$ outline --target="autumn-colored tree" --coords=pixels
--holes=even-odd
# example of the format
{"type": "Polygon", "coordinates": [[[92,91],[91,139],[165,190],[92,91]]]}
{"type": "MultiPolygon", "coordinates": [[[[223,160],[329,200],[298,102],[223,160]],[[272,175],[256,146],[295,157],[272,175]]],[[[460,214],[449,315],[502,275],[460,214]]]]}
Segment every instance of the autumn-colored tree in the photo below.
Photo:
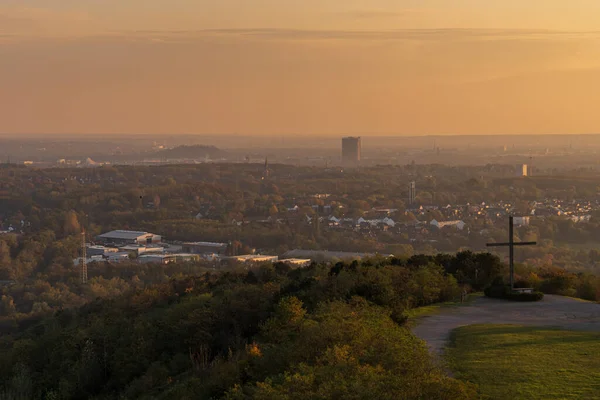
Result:
{"type": "Polygon", "coordinates": [[[70,235],[77,234],[81,232],[81,225],[80,225],[77,213],[72,210],[66,213],[63,226],[63,230],[66,235],[70,235]]]}

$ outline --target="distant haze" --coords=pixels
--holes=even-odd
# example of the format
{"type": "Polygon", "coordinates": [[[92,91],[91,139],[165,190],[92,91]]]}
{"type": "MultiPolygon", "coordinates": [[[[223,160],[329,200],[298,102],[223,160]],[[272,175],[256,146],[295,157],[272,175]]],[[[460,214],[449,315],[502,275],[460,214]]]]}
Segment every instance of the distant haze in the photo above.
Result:
{"type": "Polygon", "coordinates": [[[213,134],[277,135],[375,135],[600,133],[600,24],[600,0],[507,0],[500,2],[473,0],[58,0],[4,0],[0,2],[0,133],[213,134]]]}

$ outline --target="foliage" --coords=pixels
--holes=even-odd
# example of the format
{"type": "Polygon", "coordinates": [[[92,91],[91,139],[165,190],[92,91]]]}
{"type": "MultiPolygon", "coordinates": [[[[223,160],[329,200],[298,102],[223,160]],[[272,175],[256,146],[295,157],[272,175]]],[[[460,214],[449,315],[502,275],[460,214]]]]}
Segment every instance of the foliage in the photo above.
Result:
{"type": "Polygon", "coordinates": [[[507,298],[514,301],[529,302],[541,301],[544,297],[544,293],[540,292],[534,292],[530,293],[513,293],[509,294],[507,298]]]}
{"type": "Polygon", "coordinates": [[[473,389],[445,376],[432,362],[424,345],[391,318],[397,308],[448,300],[457,282],[437,265],[408,267],[381,260],[377,263],[339,264],[333,267],[314,265],[304,270],[286,270],[265,266],[256,271],[208,274],[143,288],[109,299],[94,301],[80,308],[58,311],[50,318],[20,324],[18,332],[4,336],[0,342],[0,376],[18,377],[17,371],[27,370],[28,389],[35,400],[51,393],[59,398],[156,398],[173,399],[223,397],[264,398],[297,392],[299,396],[366,398],[370,392],[410,399],[430,398],[434,399],[473,398],[473,389]],[[415,284],[429,278],[427,291],[415,284]],[[333,381],[326,377],[334,371],[337,379],[333,381]]]}
{"type": "Polygon", "coordinates": [[[487,288],[486,288],[484,292],[487,297],[505,299],[515,301],[526,302],[530,302],[541,301],[544,297],[544,292],[535,291],[531,293],[519,292],[513,292],[510,287],[510,286],[502,284],[495,284],[487,288]]]}

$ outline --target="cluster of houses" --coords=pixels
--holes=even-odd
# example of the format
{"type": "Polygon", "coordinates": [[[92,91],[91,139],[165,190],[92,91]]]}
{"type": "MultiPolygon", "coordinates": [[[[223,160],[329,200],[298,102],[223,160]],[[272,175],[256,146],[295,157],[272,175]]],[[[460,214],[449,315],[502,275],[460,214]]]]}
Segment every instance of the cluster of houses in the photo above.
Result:
{"type": "Polygon", "coordinates": [[[591,213],[599,208],[599,203],[585,200],[571,201],[562,201],[554,199],[552,200],[546,200],[543,202],[533,202],[531,215],[536,216],[561,216],[571,219],[574,223],[585,222],[589,222],[591,218],[591,213]]]}
{"type": "MultiPolygon", "coordinates": [[[[563,201],[555,199],[546,199],[542,201],[536,201],[529,203],[527,210],[523,210],[521,214],[527,217],[534,217],[538,218],[551,217],[565,217],[577,222],[589,222],[592,211],[600,209],[600,203],[597,201],[581,200],[573,201],[563,201]]],[[[478,204],[457,205],[438,208],[446,217],[458,217],[466,219],[476,217],[486,217],[492,220],[503,218],[515,213],[515,205],[509,202],[500,201],[495,203],[488,204],[484,203],[478,204]]],[[[525,224],[528,219],[521,221],[525,224]]]]}
{"type": "Polygon", "coordinates": [[[584,200],[572,201],[562,201],[554,199],[528,203],[526,208],[517,210],[516,205],[506,201],[487,203],[439,206],[427,205],[411,207],[400,214],[397,209],[385,208],[374,208],[361,216],[353,218],[341,215],[344,206],[312,206],[314,211],[313,215],[302,213],[300,207],[296,206],[287,208],[287,212],[280,213],[266,218],[253,219],[249,218],[242,221],[233,220],[232,223],[239,225],[252,223],[285,224],[293,221],[313,226],[318,223],[320,227],[335,230],[359,232],[367,236],[376,237],[379,232],[389,232],[410,237],[410,242],[427,242],[438,238],[439,234],[444,232],[448,235],[459,235],[470,234],[469,222],[484,219],[493,224],[500,224],[504,228],[507,216],[516,214],[521,216],[515,218],[515,226],[528,226],[532,218],[560,217],[569,219],[575,223],[589,222],[593,211],[600,209],[600,202],[584,200]]]}

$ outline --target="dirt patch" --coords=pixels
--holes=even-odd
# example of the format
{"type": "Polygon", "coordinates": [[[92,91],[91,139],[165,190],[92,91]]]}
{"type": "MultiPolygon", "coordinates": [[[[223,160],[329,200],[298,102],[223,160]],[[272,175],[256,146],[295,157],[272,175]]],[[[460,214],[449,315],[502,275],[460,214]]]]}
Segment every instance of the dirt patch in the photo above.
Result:
{"type": "Polygon", "coordinates": [[[600,304],[585,302],[559,296],[547,295],[542,301],[531,303],[513,302],[495,299],[484,298],[478,298],[469,306],[452,308],[435,315],[423,318],[413,331],[417,336],[426,341],[431,350],[438,354],[442,352],[448,341],[450,332],[458,327],[477,324],[510,324],[532,326],[544,326],[555,327],[572,330],[600,331],[600,304]]]}

